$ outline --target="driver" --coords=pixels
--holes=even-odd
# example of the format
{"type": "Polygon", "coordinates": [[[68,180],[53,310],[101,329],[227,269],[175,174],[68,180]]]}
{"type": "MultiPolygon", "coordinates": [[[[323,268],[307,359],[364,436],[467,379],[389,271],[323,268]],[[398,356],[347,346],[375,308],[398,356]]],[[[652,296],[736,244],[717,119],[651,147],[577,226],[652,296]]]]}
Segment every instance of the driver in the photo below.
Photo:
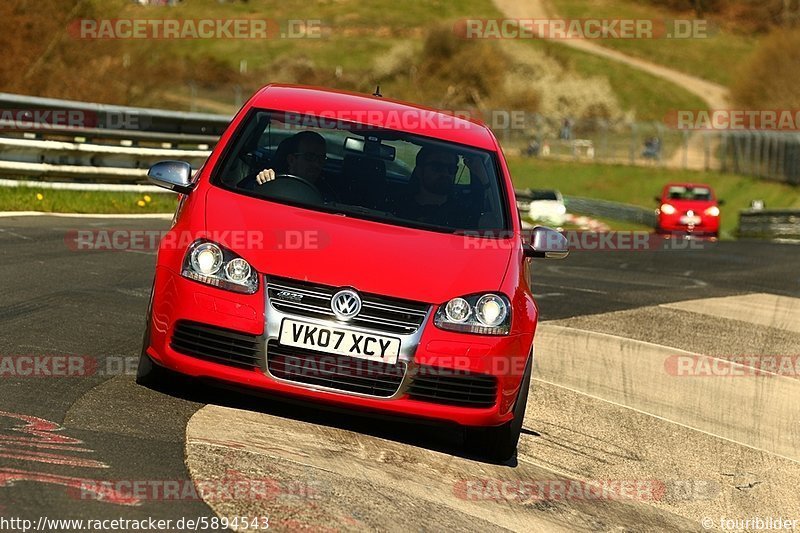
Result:
{"type": "Polygon", "coordinates": [[[322,178],[322,173],[326,157],[327,148],[325,139],[318,133],[311,131],[303,131],[285,140],[286,146],[278,149],[286,148],[285,169],[278,168],[277,173],[275,169],[269,168],[263,170],[256,175],[256,185],[262,185],[283,174],[288,174],[303,178],[318,188],[325,197],[331,198],[335,194],[322,178]]]}

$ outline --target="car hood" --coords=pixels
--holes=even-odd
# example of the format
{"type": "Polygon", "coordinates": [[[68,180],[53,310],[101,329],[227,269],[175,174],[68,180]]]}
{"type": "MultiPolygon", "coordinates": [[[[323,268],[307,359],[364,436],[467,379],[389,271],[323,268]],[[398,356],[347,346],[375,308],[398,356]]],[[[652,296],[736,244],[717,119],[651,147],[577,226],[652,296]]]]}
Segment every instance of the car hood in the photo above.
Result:
{"type": "Polygon", "coordinates": [[[442,303],[454,297],[478,292],[499,290],[511,256],[514,239],[501,241],[413,229],[279,204],[211,187],[206,198],[206,227],[209,237],[239,254],[261,273],[334,286],[350,286],[360,291],[431,303],[442,303]]]}

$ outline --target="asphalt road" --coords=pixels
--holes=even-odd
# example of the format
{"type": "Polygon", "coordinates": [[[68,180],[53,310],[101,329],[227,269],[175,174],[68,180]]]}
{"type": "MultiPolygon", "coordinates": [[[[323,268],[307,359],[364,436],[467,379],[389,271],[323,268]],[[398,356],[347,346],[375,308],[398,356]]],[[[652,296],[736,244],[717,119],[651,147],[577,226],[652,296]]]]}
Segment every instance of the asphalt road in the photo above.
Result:
{"type": "MultiPolygon", "coordinates": [[[[20,361],[20,357],[53,355],[94,370],[77,376],[21,376],[0,366],[0,514],[37,521],[41,518],[148,518],[177,519],[215,516],[213,509],[199,499],[143,496],[136,506],[119,495],[106,492],[99,501],[91,488],[110,480],[177,482],[184,488],[192,480],[187,465],[187,422],[207,403],[283,419],[290,427],[297,423],[364,436],[371,443],[384,438],[388,450],[409,445],[425,457],[428,451],[454,456],[454,461],[471,461],[460,454],[458,438],[446,432],[401,424],[381,425],[372,419],[334,413],[177,381],[170,391],[161,392],[139,387],[130,372],[138,356],[155,254],[146,250],[116,251],[76,251],[69,246],[69,235],[76,230],[121,228],[158,230],[167,227],[168,221],[55,217],[45,216],[0,218],[0,272],[5,281],[0,288],[0,354],[4,361],[20,361]]],[[[577,251],[564,261],[537,261],[532,279],[543,321],[562,321],[612,312],[624,312],[671,302],[756,292],[800,297],[799,247],[757,242],[722,242],[684,251],[577,251]]],[[[691,529],[681,517],[650,507],[634,511],[611,504],[604,506],[577,505],[572,514],[580,515],[581,529],[612,529],[616,526],[633,531],[643,516],[654,529],[670,526],[691,529]]],[[[512,527],[501,519],[466,521],[454,517],[449,525],[456,528],[512,527]]],[[[403,508],[446,524],[446,514],[429,507],[415,510],[413,501],[403,508]]],[[[545,507],[526,509],[532,521],[553,511],[545,507]]],[[[303,529],[301,522],[283,522],[277,529],[303,529]]],[[[571,526],[568,509],[553,525],[571,526]]],[[[398,518],[387,513],[384,528],[391,531],[398,518]]],[[[380,525],[380,520],[356,522],[351,527],[380,525]]],[[[234,470],[223,457],[209,459],[234,470]]],[[[364,504],[360,509],[362,518],[373,508],[364,504]]],[[[213,448],[205,447],[200,453],[213,456],[213,448]]]]}

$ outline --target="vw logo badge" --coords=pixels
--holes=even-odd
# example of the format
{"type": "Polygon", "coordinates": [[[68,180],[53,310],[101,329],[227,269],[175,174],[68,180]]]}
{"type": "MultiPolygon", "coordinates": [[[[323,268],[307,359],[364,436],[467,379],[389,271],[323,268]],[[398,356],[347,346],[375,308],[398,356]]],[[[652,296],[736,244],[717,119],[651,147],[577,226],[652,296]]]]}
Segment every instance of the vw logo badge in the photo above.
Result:
{"type": "Polygon", "coordinates": [[[334,314],[338,319],[346,321],[351,319],[357,315],[361,310],[362,304],[360,297],[355,291],[348,289],[337,292],[332,298],[331,303],[331,308],[334,314]]]}

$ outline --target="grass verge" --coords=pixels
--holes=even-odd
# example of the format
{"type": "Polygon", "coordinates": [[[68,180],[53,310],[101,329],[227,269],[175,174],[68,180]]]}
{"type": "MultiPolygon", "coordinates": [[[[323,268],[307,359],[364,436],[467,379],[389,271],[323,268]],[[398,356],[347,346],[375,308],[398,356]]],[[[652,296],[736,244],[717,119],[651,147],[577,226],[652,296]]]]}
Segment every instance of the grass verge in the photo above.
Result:
{"type": "Polygon", "coordinates": [[[0,187],[0,211],[36,211],[60,213],[126,214],[157,213],[173,213],[177,205],[177,196],[173,194],[151,193],[145,194],[130,192],[75,191],[31,188],[16,188],[0,187]]]}

